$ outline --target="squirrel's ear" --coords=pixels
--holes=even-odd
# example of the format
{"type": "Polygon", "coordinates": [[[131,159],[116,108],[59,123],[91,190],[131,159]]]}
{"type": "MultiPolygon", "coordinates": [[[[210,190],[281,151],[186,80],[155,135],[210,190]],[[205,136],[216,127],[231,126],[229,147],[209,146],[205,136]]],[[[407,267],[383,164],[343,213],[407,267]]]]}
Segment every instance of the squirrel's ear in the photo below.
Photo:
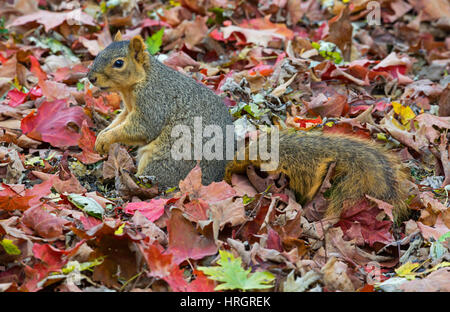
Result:
{"type": "Polygon", "coordinates": [[[122,41],[122,36],[120,30],[116,33],[116,34],[114,38],[114,41],[122,41]]]}
{"type": "Polygon", "coordinates": [[[136,35],[138,36],[135,36],[130,40],[129,49],[131,53],[134,57],[139,63],[143,63],[145,59],[145,55],[146,47],[145,43],[143,39],[140,35],[136,35]]]}

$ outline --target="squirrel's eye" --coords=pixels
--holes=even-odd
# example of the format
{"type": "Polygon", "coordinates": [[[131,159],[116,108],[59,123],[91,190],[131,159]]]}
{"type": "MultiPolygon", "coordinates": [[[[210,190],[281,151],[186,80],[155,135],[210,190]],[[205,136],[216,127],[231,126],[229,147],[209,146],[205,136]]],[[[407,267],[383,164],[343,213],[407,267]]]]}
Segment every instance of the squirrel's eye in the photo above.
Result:
{"type": "Polygon", "coordinates": [[[113,67],[117,68],[121,68],[123,66],[124,62],[125,61],[118,59],[120,60],[116,60],[113,65],[113,67]]]}

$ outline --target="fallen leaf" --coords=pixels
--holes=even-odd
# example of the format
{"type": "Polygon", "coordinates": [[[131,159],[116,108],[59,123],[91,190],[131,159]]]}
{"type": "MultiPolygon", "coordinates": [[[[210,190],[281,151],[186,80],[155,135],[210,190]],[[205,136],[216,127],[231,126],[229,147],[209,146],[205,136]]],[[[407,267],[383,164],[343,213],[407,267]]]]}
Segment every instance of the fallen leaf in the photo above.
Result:
{"type": "Polygon", "coordinates": [[[347,241],[343,239],[343,230],[339,227],[334,227],[329,229],[328,229],[325,235],[326,249],[328,254],[335,253],[341,258],[348,262],[357,264],[361,265],[365,265],[372,261],[378,262],[382,265],[387,267],[388,263],[391,267],[397,264],[397,262],[392,264],[392,259],[391,257],[376,255],[366,252],[358,247],[356,245],[355,240],[347,241]]]}
{"type": "Polygon", "coordinates": [[[339,47],[342,52],[345,61],[350,61],[350,56],[352,45],[352,35],[353,27],[350,20],[350,10],[348,5],[342,10],[340,11],[339,15],[334,17],[328,22],[329,26],[329,32],[327,36],[324,40],[334,43],[339,47]]]}
{"type": "Polygon", "coordinates": [[[82,152],[74,155],[74,157],[78,158],[82,163],[87,164],[92,164],[98,162],[104,158],[96,152],[94,148],[96,139],[95,133],[89,129],[87,120],[83,120],[81,130],[81,136],[78,142],[78,146],[82,149],[82,152]]]}
{"type": "Polygon", "coordinates": [[[41,205],[27,210],[23,215],[22,222],[29,227],[35,230],[38,235],[45,238],[51,239],[59,237],[63,234],[63,225],[64,225],[70,222],[52,214],[48,210],[49,206],[45,205],[41,205]]]}
{"type": "Polygon", "coordinates": [[[333,291],[343,291],[347,292],[352,291],[356,291],[351,281],[346,272],[348,268],[346,264],[342,261],[338,261],[335,257],[329,258],[329,260],[321,270],[323,274],[323,280],[326,287],[333,291]]]}
{"type": "Polygon", "coordinates": [[[58,176],[37,171],[32,171],[33,175],[45,181],[51,180],[51,183],[57,192],[61,194],[68,193],[74,193],[81,194],[86,192],[86,190],[80,183],[76,177],[71,173],[70,174],[69,179],[65,180],[61,180],[58,176]]]}
{"type": "Polygon", "coordinates": [[[181,192],[190,194],[191,198],[200,198],[204,200],[210,204],[235,196],[236,192],[230,185],[223,181],[221,182],[214,182],[207,186],[203,186],[201,182],[202,180],[202,172],[200,166],[196,165],[189,173],[184,180],[180,181],[179,186],[181,192]]]}
{"type": "Polygon", "coordinates": [[[46,32],[60,25],[64,22],[72,25],[74,24],[96,26],[94,20],[91,16],[84,12],[80,8],[71,11],[63,12],[53,12],[44,10],[40,10],[36,12],[29,14],[21,16],[13,20],[8,26],[8,28],[23,25],[32,22],[36,22],[40,24],[44,25],[46,32]]]}
{"type": "Polygon", "coordinates": [[[450,231],[450,230],[445,224],[443,221],[441,216],[439,216],[436,221],[434,227],[428,226],[423,224],[422,222],[418,221],[417,224],[423,236],[426,240],[430,240],[432,237],[434,240],[438,240],[441,236],[450,231]]]}
{"type": "Polygon", "coordinates": [[[218,249],[212,236],[205,236],[197,232],[197,231],[190,221],[183,217],[181,210],[175,208],[171,210],[171,215],[167,223],[169,238],[169,246],[168,250],[174,257],[174,262],[178,264],[189,258],[194,259],[201,259],[206,256],[216,254],[218,249]]]}
{"type": "Polygon", "coordinates": [[[242,175],[233,174],[232,177],[231,183],[235,191],[237,196],[242,196],[246,195],[249,197],[253,197],[258,193],[256,189],[252,186],[248,179],[242,175]]]}
{"type": "Polygon", "coordinates": [[[342,229],[345,235],[351,240],[356,238],[358,245],[367,243],[371,246],[377,242],[388,244],[394,241],[394,239],[390,231],[392,225],[392,221],[381,221],[377,218],[381,211],[379,208],[372,205],[366,200],[361,200],[361,201],[349,207],[344,205],[344,209],[339,222],[337,223],[342,229]]]}
{"type": "Polygon", "coordinates": [[[33,206],[40,204],[40,199],[50,194],[51,192],[51,187],[53,183],[53,179],[46,179],[43,183],[35,185],[32,189],[26,189],[23,195],[18,193],[11,187],[3,183],[2,186],[4,189],[0,191],[0,208],[9,211],[15,210],[19,210],[23,211],[33,206]]]}
{"type": "Polygon", "coordinates": [[[234,226],[239,225],[247,221],[245,210],[242,199],[238,197],[235,201],[231,196],[230,198],[211,204],[210,208],[213,222],[213,228],[214,238],[217,242],[219,231],[227,224],[234,226]]]}
{"type": "Polygon", "coordinates": [[[398,288],[406,292],[450,292],[450,268],[442,268],[432,273],[425,277],[426,278],[412,280],[401,284],[398,288]]]}
{"type": "Polygon", "coordinates": [[[129,214],[134,215],[135,212],[138,211],[143,215],[150,221],[152,222],[156,221],[159,217],[161,217],[164,212],[164,207],[168,199],[159,198],[161,199],[151,199],[150,202],[135,202],[129,203],[124,207],[124,211],[129,214]]]}
{"type": "Polygon", "coordinates": [[[89,123],[91,123],[82,108],[77,106],[70,108],[65,100],[56,100],[52,102],[44,102],[38,109],[36,114],[33,112],[21,120],[21,130],[28,136],[37,140],[47,142],[56,147],[71,146],[77,145],[81,135],[76,131],[72,130],[68,125],[72,123],[80,128],[84,119],[89,123]]]}
{"type": "Polygon", "coordinates": [[[117,144],[112,144],[108,153],[108,158],[103,164],[103,179],[109,179],[114,178],[118,175],[120,170],[124,170],[129,172],[133,172],[136,168],[132,159],[125,148],[116,143],[117,144]]]}
{"type": "Polygon", "coordinates": [[[165,280],[174,292],[186,291],[189,292],[212,292],[215,286],[214,282],[206,278],[206,277],[203,273],[196,270],[193,272],[196,276],[195,280],[189,283],[185,280],[183,272],[173,260],[173,256],[168,253],[164,253],[163,249],[158,244],[152,244],[150,245],[140,245],[139,248],[141,252],[145,257],[146,262],[150,270],[149,275],[165,280]]]}

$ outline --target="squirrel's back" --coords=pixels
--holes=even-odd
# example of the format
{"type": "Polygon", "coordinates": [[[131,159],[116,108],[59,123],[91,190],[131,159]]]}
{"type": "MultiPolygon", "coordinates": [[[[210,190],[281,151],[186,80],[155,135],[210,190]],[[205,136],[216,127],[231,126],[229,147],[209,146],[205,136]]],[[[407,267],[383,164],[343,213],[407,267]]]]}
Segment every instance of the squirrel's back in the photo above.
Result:
{"type": "Polygon", "coordinates": [[[154,57],[149,54],[150,66],[145,81],[137,85],[135,91],[137,95],[136,102],[136,106],[143,110],[145,114],[151,116],[155,114],[155,110],[165,110],[163,116],[174,125],[184,122],[184,124],[191,125],[194,117],[201,117],[204,124],[208,125],[213,124],[222,127],[233,123],[231,117],[222,99],[211,90],[205,86],[191,78],[186,76],[163,64],[154,57]]]}

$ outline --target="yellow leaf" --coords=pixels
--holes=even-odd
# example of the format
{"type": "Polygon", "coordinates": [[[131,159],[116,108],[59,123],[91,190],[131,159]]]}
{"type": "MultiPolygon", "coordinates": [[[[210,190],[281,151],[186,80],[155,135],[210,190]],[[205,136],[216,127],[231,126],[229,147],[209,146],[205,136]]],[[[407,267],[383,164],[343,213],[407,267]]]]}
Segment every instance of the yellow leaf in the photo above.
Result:
{"type": "Polygon", "coordinates": [[[408,279],[413,279],[415,278],[415,274],[416,273],[412,272],[420,266],[420,263],[416,263],[408,262],[406,263],[395,270],[395,271],[399,277],[404,277],[408,279]]]}
{"type": "Polygon", "coordinates": [[[125,225],[125,223],[123,223],[115,232],[114,234],[117,235],[122,235],[123,233],[123,229],[125,225]]]}
{"type": "Polygon", "coordinates": [[[402,124],[405,125],[411,120],[417,116],[415,114],[409,106],[404,106],[400,103],[395,101],[391,103],[393,107],[395,113],[399,115],[401,119],[402,124]]]}
{"type": "Polygon", "coordinates": [[[400,129],[401,130],[407,130],[407,128],[401,124],[398,120],[392,117],[391,116],[390,120],[394,126],[400,129]]]}
{"type": "Polygon", "coordinates": [[[443,267],[448,267],[450,266],[450,262],[443,262],[426,271],[428,273],[436,270],[443,267]]]}

